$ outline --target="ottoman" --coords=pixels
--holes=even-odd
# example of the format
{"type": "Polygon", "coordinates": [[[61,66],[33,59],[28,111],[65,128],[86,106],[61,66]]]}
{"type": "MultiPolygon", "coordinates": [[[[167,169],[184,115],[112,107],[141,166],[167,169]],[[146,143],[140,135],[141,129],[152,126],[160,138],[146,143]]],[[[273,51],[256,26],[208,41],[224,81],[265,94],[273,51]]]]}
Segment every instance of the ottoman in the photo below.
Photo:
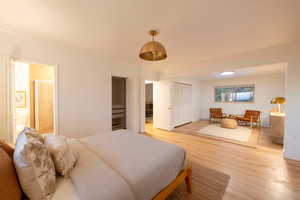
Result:
{"type": "Polygon", "coordinates": [[[221,120],[221,126],[222,128],[235,129],[237,128],[237,121],[235,119],[231,119],[225,118],[221,120]]]}

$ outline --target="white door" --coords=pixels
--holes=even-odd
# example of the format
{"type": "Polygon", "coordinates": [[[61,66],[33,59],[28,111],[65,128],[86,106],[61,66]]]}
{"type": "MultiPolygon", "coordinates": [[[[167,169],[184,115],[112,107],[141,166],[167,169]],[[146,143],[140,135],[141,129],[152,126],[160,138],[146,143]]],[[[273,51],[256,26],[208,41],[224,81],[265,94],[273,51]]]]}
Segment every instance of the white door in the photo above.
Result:
{"type": "Polygon", "coordinates": [[[54,131],[54,82],[52,81],[39,80],[35,80],[35,103],[34,107],[35,113],[35,127],[39,132],[40,133],[53,133],[54,131]]]}
{"type": "Polygon", "coordinates": [[[186,106],[187,104],[186,111],[187,109],[186,123],[191,122],[193,117],[192,112],[193,114],[193,102],[192,98],[193,100],[192,93],[192,86],[188,85],[185,87],[187,87],[186,90],[187,94],[186,95],[186,106]]]}
{"type": "Polygon", "coordinates": [[[171,130],[173,127],[172,118],[171,97],[171,82],[169,81],[158,81],[153,84],[153,103],[154,107],[153,108],[153,123],[154,127],[163,129],[167,130],[171,130]]]}
{"type": "Polygon", "coordinates": [[[172,106],[173,108],[173,114],[174,122],[173,126],[178,126],[192,121],[192,86],[180,83],[174,83],[174,92],[172,97],[174,100],[173,99],[174,105],[172,106]]]}
{"type": "Polygon", "coordinates": [[[181,125],[185,123],[185,114],[186,116],[185,109],[185,90],[184,85],[180,84],[180,115],[179,113],[180,117],[180,125],[181,125]]]}
{"type": "Polygon", "coordinates": [[[180,117],[179,119],[180,113],[180,98],[179,100],[180,93],[180,89],[179,84],[174,84],[174,94],[172,100],[173,118],[174,126],[176,126],[180,125],[180,117]]]}

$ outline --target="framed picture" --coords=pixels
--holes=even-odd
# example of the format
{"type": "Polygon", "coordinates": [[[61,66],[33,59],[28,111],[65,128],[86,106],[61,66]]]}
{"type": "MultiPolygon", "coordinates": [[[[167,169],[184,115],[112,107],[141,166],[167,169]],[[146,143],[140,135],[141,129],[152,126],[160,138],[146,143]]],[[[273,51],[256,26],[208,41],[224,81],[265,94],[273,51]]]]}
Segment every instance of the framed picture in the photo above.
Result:
{"type": "Polygon", "coordinates": [[[15,103],[17,108],[26,108],[26,91],[16,91],[15,99],[15,103]]]}
{"type": "Polygon", "coordinates": [[[254,103],[255,89],[255,85],[241,85],[239,86],[225,86],[215,87],[215,102],[228,103],[226,102],[233,103],[239,103],[243,102],[248,103],[254,103]]]}

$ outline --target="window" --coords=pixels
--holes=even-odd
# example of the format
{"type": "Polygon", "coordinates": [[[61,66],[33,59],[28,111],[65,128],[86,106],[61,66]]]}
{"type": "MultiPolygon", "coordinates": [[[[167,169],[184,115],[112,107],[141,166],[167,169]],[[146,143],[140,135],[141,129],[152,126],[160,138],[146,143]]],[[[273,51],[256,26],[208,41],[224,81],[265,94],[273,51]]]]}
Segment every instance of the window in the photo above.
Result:
{"type": "Polygon", "coordinates": [[[255,86],[253,85],[246,85],[242,86],[229,86],[215,87],[215,102],[249,102],[253,103],[254,101],[254,96],[255,86]]]}

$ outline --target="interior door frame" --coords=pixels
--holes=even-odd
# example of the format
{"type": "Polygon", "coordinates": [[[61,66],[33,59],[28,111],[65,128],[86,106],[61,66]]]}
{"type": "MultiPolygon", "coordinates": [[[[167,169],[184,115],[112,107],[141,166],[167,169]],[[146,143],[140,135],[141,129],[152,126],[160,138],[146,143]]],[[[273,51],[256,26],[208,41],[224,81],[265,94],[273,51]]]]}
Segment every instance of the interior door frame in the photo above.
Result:
{"type": "Polygon", "coordinates": [[[109,108],[108,117],[109,115],[108,119],[109,125],[108,130],[112,131],[112,78],[115,77],[124,78],[126,81],[126,100],[126,109],[125,113],[126,113],[125,119],[126,123],[126,128],[127,130],[129,126],[128,117],[128,80],[129,78],[130,77],[115,73],[110,73],[108,77],[109,77],[109,88],[108,86],[109,92],[108,99],[109,103],[108,110],[109,108]]]}
{"type": "MultiPolygon", "coordinates": [[[[60,125],[61,113],[62,113],[60,109],[59,82],[59,65],[57,64],[50,64],[46,62],[40,61],[42,62],[36,61],[34,61],[34,59],[19,58],[15,57],[14,59],[13,57],[13,62],[19,62],[27,64],[37,64],[46,66],[53,67],[54,71],[54,95],[53,99],[54,107],[54,133],[55,135],[59,135],[61,134],[60,129],[60,125]]],[[[16,136],[15,129],[16,128],[14,125],[14,132],[16,136]]],[[[15,66],[13,65],[12,65],[13,67],[15,66]]]]}
{"type": "MultiPolygon", "coordinates": [[[[141,78],[139,82],[140,90],[139,89],[140,93],[139,96],[140,106],[139,123],[139,132],[144,134],[145,130],[146,115],[145,113],[146,109],[145,108],[146,90],[146,88],[145,90],[146,85],[145,81],[152,81],[153,87],[154,88],[154,85],[158,80],[154,78],[148,78],[141,76],[141,78]]],[[[153,103],[153,114],[154,112],[154,101],[153,103]]],[[[153,120],[154,118],[154,113],[153,115],[153,120]]],[[[154,91],[154,89],[152,90],[154,91]]]]}

